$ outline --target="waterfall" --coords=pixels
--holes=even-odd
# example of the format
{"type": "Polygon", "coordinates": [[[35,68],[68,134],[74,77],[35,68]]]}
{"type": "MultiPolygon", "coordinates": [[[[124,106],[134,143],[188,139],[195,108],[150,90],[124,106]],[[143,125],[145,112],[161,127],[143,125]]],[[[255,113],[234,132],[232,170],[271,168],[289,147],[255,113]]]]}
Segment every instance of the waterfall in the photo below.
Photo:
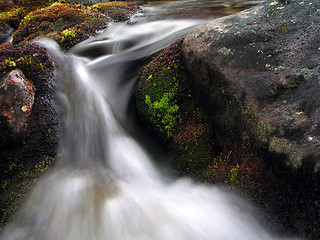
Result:
{"type": "Polygon", "coordinates": [[[134,90],[135,81],[138,72],[152,55],[158,52],[174,40],[183,37],[191,27],[197,25],[200,21],[182,20],[143,22],[130,25],[125,23],[114,24],[96,37],[79,44],[66,54],[61,53],[56,44],[46,39],[39,43],[46,47],[57,63],[59,83],[57,92],[62,106],[64,121],[64,135],[60,145],[61,158],[57,162],[36,184],[20,210],[15,220],[8,224],[1,236],[4,240],[136,240],[250,240],[279,239],[264,228],[247,201],[217,186],[204,186],[187,179],[168,179],[161,174],[153,162],[151,154],[125,129],[130,122],[128,111],[130,98],[134,90]]]}

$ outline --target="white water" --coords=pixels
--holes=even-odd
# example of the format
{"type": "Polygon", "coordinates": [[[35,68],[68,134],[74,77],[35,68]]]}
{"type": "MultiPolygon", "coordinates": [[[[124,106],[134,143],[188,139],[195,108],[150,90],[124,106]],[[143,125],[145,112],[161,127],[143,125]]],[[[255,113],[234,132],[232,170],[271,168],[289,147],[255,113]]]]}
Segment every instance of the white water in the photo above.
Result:
{"type": "Polygon", "coordinates": [[[95,38],[78,45],[67,55],[62,54],[51,41],[42,42],[48,49],[58,64],[59,88],[58,94],[63,106],[65,128],[60,150],[62,156],[54,167],[38,181],[17,217],[3,232],[2,239],[11,240],[160,240],[248,240],[278,239],[262,227],[246,201],[215,186],[203,186],[186,179],[172,180],[164,178],[153,164],[152,158],[144,149],[124,128],[130,121],[128,113],[128,103],[133,91],[135,79],[145,60],[171,42],[185,35],[189,28],[199,23],[195,21],[179,21],[172,20],[147,23],[138,23],[134,25],[116,24],[95,38]],[[87,58],[94,51],[94,58],[87,58]]]}

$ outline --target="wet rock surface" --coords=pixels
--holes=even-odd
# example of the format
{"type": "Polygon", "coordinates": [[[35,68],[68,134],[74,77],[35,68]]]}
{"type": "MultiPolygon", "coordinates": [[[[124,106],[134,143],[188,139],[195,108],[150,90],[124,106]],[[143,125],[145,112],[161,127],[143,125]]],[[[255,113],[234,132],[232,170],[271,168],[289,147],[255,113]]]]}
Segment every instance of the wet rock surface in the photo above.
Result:
{"type": "Polygon", "coordinates": [[[243,12],[214,20],[194,29],[185,39],[183,49],[188,71],[191,75],[193,86],[202,98],[211,116],[211,120],[220,135],[230,136],[238,144],[248,143],[260,152],[265,165],[264,172],[269,183],[265,186],[263,197],[271,209],[279,214],[288,229],[303,236],[318,239],[320,235],[318,219],[320,213],[319,200],[320,174],[320,143],[319,139],[320,119],[320,93],[319,89],[320,75],[320,42],[319,38],[320,24],[320,2],[315,0],[293,1],[266,1],[262,4],[243,12]]]}
{"type": "Polygon", "coordinates": [[[16,208],[24,193],[30,186],[34,180],[49,164],[55,157],[57,153],[57,144],[59,139],[61,127],[60,114],[56,105],[54,88],[55,84],[54,64],[45,49],[35,44],[24,43],[19,45],[9,46],[0,50],[0,76],[1,80],[0,95],[0,104],[1,108],[0,123],[0,136],[1,196],[1,225],[8,220],[16,208]]]}
{"type": "Polygon", "coordinates": [[[200,27],[191,32],[184,42],[184,49],[189,68],[193,75],[195,84],[208,89],[207,94],[211,97],[227,95],[235,101],[242,102],[249,106],[263,124],[269,128],[271,139],[275,146],[270,146],[271,150],[289,155],[287,163],[293,167],[300,167],[303,159],[312,155],[316,163],[314,171],[318,171],[320,165],[319,150],[319,124],[320,94],[318,90],[320,77],[319,52],[320,41],[318,34],[320,29],[319,24],[319,3],[315,1],[292,1],[286,5],[276,1],[267,1],[264,5],[227,17],[216,20],[200,27]]]}

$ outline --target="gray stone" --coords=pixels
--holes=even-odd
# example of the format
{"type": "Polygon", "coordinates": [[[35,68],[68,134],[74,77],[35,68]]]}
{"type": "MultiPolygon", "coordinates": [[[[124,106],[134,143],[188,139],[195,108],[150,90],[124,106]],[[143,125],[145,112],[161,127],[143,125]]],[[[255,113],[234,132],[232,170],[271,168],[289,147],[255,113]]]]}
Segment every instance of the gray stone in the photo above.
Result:
{"type": "Polygon", "coordinates": [[[268,209],[277,214],[286,231],[292,232],[309,239],[320,239],[320,207],[319,203],[320,189],[320,0],[305,0],[275,1],[268,0],[253,8],[236,14],[213,20],[192,30],[184,40],[183,49],[194,90],[198,93],[211,116],[211,120],[220,136],[221,133],[238,140],[238,145],[249,142],[257,147],[262,154],[266,168],[262,174],[266,176],[269,187],[265,188],[263,200],[267,202],[268,209]]]}
{"type": "Polygon", "coordinates": [[[225,95],[249,106],[256,115],[261,124],[269,129],[270,145],[270,151],[287,154],[286,164],[290,165],[295,168],[300,167],[304,159],[311,156],[312,161],[315,161],[314,170],[320,171],[320,58],[320,2],[316,0],[309,0],[301,1],[293,0],[286,3],[282,1],[268,1],[251,9],[236,14],[211,21],[195,29],[186,37],[183,47],[189,70],[193,74],[194,84],[200,88],[209,90],[207,94],[212,98],[216,98],[220,95],[225,95]]]}

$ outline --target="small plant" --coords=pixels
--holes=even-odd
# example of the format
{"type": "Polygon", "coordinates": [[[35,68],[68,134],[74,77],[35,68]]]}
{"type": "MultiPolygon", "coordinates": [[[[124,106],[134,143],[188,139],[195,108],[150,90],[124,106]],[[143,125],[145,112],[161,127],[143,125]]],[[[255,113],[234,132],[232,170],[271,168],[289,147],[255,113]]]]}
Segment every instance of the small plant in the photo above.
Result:
{"type": "Polygon", "coordinates": [[[32,19],[33,21],[33,17],[29,15],[27,15],[23,20],[24,25],[25,24],[31,21],[32,19]]]}
{"type": "Polygon", "coordinates": [[[72,39],[77,37],[77,34],[73,29],[69,28],[70,29],[65,29],[62,33],[63,37],[62,35],[62,40],[64,40],[68,38],[68,39],[72,39]]]}
{"type": "Polygon", "coordinates": [[[38,176],[45,172],[49,167],[55,159],[52,157],[48,156],[44,156],[44,159],[37,164],[35,166],[35,172],[36,176],[38,176]]]}
{"type": "Polygon", "coordinates": [[[159,99],[161,100],[157,101],[151,102],[150,96],[146,94],[146,97],[145,102],[148,107],[148,110],[152,117],[152,121],[167,135],[167,137],[171,138],[173,136],[173,132],[178,121],[179,121],[179,117],[178,112],[179,108],[177,104],[175,104],[174,99],[174,95],[173,91],[168,93],[164,93],[164,95],[159,99]]]}

